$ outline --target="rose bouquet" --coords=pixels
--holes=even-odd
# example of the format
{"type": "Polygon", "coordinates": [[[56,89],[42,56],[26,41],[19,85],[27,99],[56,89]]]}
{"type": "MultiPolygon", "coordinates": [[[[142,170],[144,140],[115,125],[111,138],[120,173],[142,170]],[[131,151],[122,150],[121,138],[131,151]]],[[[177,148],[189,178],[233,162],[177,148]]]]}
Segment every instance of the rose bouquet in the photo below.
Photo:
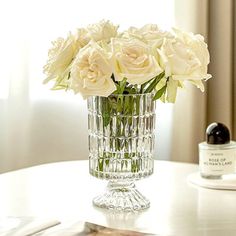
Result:
{"type": "Polygon", "coordinates": [[[45,82],[51,80],[56,81],[52,89],[59,89],[72,90],[76,93],[80,93],[85,98],[92,96],[100,96],[107,97],[112,94],[135,94],[154,93],[153,100],[160,99],[165,102],[175,102],[178,87],[183,88],[185,82],[190,82],[199,88],[204,92],[204,86],[202,81],[208,79],[212,76],[207,73],[207,66],[209,63],[209,54],[206,43],[201,35],[184,32],[178,29],[174,29],[170,32],[160,30],[157,25],[149,24],[139,28],[131,27],[127,30],[123,32],[118,32],[118,27],[107,21],[103,20],[96,24],[90,25],[86,28],[78,28],[75,33],[69,33],[67,38],[59,38],[53,42],[53,46],[49,51],[47,63],[43,69],[47,76],[45,82]]]}
{"type": "MultiPolygon", "coordinates": [[[[93,96],[99,96],[100,112],[102,116],[102,124],[103,130],[112,129],[113,136],[120,137],[124,137],[127,130],[125,127],[132,124],[132,116],[136,115],[141,115],[140,106],[142,94],[152,94],[152,100],[159,99],[164,102],[175,103],[178,88],[183,88],[186,81],[189,82],[204,91],[203,81],[208,79],[212,76],[207,73],[207,67],[209,63],[209,53],[203,37],[198,34],[196,35],[182,31],[178,29],[173,29],[169,32],[160,30],[157,25],[149,24],[139,28],[131,27],[127,30],[122,32],[118,32],[118,27],[107,21],[103,20],[98,23],[90,25],[86,28],[78,28],[75,33],[69,33],[67,38],[59,38],[53,42],[53,46],[49,51],[49,57],[44,69],[47,76],[45,83],[51,80],[55,82],[52,89],[56,90],[61,89],[68,90],[72,90],[76,93],[80,93],[84,98],[88,98],[88,104],[93,96]],[[115,126],[111,123],[115,116],[116,120],[115,126]],[[127,120],[124,116],[129,116],[127,120]]],[[[98,166],[98,170],[103,171],[105,158],[111,158],[112,154],[107,152],[99,154],[100,162],[98,166]]],[[[122,151],[125,147],[124,142],[119,139],[113,144],[116,151],[122,151]]],[[[141,167],[136,162],[131,164],[131,170],[138,172],[141,167]]],[[[128,159],[130,155],[129,151],[124,153],[125,158],[128,159]]],[[[109,159],[105,164],[109,163],[109,159]]]]}
{"type": "Polygon", "coordinates": [[[108,188],[106,193],[94,199],[94,204],[100,207],[122,210],[138,210],[148,208],[150,203],[134,186],[133,181],[151,175],[153,171],[153,159],[155,116],[155,100],[159,99],[164,102],[175,102],[177,90],[184,87],[185,82],[189,82],[204,91],[203,81],[208,79],[212,76],[206,73],[209,60],[208,48],[202,36],[184,32],[175,28],[170,32],[162,31],[155,25],[146,25],[141,28],[132,27],[123,32],[118,32],[118,27],[107,21],[102,21],[97,24],[90,25],[86,28],[77,29],[75,33],[69,33],[66,39],[60,38],[55,41],[49,52],[49,58],[44,70],[47,75],[45,82],[54,81],[53,89],[59,89],[72,90],[76,93],[80,93],[88,101],[89,157],[89,170],[92,175],[99,178],[104,178],[109,180],[108,188]]]}

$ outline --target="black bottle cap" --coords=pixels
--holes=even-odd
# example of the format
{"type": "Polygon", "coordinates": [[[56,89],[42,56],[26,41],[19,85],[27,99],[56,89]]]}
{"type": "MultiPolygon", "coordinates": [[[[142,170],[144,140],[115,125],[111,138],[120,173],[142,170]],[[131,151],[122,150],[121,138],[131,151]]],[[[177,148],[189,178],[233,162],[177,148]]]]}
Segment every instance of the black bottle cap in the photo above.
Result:
{"type": "Polygon", "coordinates": [[[225,125],[221,123],[216,123],[216,122],[209,125],[206,130],[207,143],[210,144],[226,144],[230,142],[230,134],[229,130],[225,125]]]}

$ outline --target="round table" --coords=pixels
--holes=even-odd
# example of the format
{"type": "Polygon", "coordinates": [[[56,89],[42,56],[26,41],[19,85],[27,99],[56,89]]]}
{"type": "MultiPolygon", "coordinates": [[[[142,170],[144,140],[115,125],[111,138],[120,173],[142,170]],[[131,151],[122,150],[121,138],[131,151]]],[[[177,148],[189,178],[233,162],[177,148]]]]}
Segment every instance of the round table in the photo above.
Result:
{"type": "Polygon", "coordinates": [[[203,235],[205,236],[212,235],[216,236],[221,235],[229,236],[236,235],[236,191],[229,191],[206,189],[195,186],[187,182],[187,176],[192,173],[198,171],[198,166],[193,164],[169,162],[165,161],[155,161],[155,167],[154,174],[148,178],[136,182],[138,188],[151,202],[151,207],[143,212],[133,213],[119,213],[97,208],[92,205],[92,198],[102,192],[106,186],[107,182],[95,178],[89,175],[88,170],[88,161],[68,161],[37,166],[7,173],[0,175],[0,217],[9,216],[13,216],[20,217],[24,216],[43,217],[57,219],[61,221],[71,219],[81,221],[87,221],[104,225],[111,227],[149,232],[155,233],[161,235],[173,235],[188,236],[203,235]]]}

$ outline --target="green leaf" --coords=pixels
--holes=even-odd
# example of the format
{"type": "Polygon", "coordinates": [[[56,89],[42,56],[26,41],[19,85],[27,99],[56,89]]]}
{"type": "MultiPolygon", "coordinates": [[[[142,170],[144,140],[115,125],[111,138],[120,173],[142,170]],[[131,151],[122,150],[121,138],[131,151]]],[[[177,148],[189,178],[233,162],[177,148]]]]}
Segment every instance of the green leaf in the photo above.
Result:
{"type": "Polygon", "coordinates": [[[127,96],[123,99],[125,99],[124,102],[124,114],[128,114],[129,112],[129,106],[130,108],[129,100],[129,96],[127,96]]]}
{"type": "Polygon", "coordinates": [[[144,92],[145,93],[150,93],[156,86],[159,81],[156,79],[154,80],[153,81],[144,92]]]}
{"type": "Polygon", "coordinates": [[[137,92],[134,87],[126,87],[124,91],[124,94],[137,94],[137,92]]]}
{"type": "Polygon", "coordinates": [[[120,90],[120,85],[117,83],[115,83],[116,89],[113,93],[114,94],[119,94],[120,90]]]}
{"type": "Polygon", "coordinates": [[[113,110],[116,111],[117,107],[117,100],[113,97],[108,97],[108,99],[111,111],[113,110]]]}
{"type": "Polygon", "coordinates": [[[99,158],[98,161],[98,171],[103,171],[103,165],[104,159],[103,158],[99,158]]]}
{"type": "Polygon", "coordinates": [[[109,122],[110,124],[111,116],[111,106],[109,102],[110,101],[105,98],[102,98],[102,102],[101,106],[102,110],[102,115],[104,127],[108,126],[109,122]]]}
{"type": "Polygon", "coordinates": [[[122,79],[124,80],[117,82],[116,80],[115,82],[116,90],[112,93],[115,94],[123,94],[125,89],[126,89],[126,87],[127,81],[126,83],[127,79],[127,78],[122,79]]]}
{"type": "Polygon", "coordinates": [[[153,98],[153,100],[157,100],[158,99],[165,93],[167,87],[167,83],[166,85],[156,92],[156,93],[153,98]]]}
{"type": "Polygon", "coordinates": [[[163,72],[157,76],[151,83],[144,92],[144,93],[148,93],[152,92],[152,91],[156,86],[160,80],[164,77],[165,73],[163,72]]]}
{"type": "Polygon", "coordinates": [[[127,78],[124,78],[123,80],[119,82],[120,88],[120,94],[123,94],[126,84],[127,78]]]}
{"type": "Polygon", "coordinates": [[[123,101],[124,97],[122,95],[118,95],[117,100],[117,112],[120,112],[121,113],[123,109],[123,101]]]}
{"type": "MultiPolygon", "coordinates": [[[[135,100],[134,107],[136,110],[135,112],[138,116],[139,115],[140,109],[140,96],[137,96],[135,100]],[[136,106],[137,107],[135,107],[135,106],[136,106]]],[[[139,119],[139,118],[138,117],[138,119],[139,119]]]]}
{"type": "Polygon", "coordinates": [[[141,88],[140,93],[144,93],[143,92],[147,84],[149,84],[153,79],[154,81],[156,77],[153,78],[141,85],[141,88]]]}

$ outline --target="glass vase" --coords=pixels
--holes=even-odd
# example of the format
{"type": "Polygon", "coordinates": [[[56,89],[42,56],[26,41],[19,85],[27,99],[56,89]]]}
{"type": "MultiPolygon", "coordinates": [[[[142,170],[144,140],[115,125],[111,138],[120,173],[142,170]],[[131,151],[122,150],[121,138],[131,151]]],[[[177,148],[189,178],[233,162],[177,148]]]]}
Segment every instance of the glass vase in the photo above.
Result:
{"type": "Polygon", "coordinates": [[[137,211],[150,207],[150,201],[140,193],[136,188],[134,182],[137,180],[150,176],[153,172],[154,162],[153,158],[154,142],[155,114],[155,104],[152,93],[147,94],[110,95],[109,97],[103,97],[95,96],[88,98],[88,121],[89,143],[89,170],[91,175],[97,178],[108,180],[108,185],[105,193],[94,198],[93,201],[94,205],[103,208],[125,211],[137,211]]]}

